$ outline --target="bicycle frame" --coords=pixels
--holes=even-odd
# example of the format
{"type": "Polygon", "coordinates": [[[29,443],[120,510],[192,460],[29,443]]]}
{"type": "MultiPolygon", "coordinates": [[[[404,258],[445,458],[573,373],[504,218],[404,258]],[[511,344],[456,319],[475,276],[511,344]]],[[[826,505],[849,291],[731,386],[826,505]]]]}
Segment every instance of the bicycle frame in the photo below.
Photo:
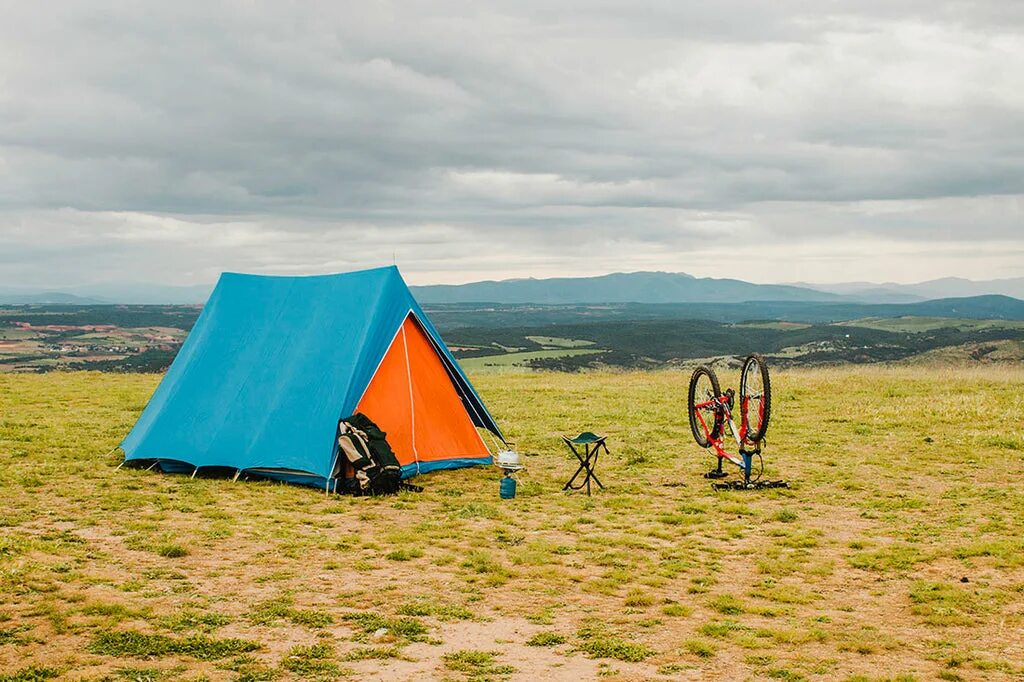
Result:
{"type": "MultiPolygon", "coordinates": [[[[739,429],[732,418],[732,396],[729,392],[715,397],[710,400],[694,405],[694,411],[708,441],[715,450],[717,457],[717,473],[722,476],[722,460],[726,459],[743,470],[745,481],[749,481],[750,477],[753,456],[760,454],[760,443],[753,443],[753,450],[747,450],[744,446],[748,443],[747,436],[749,429],[747,418],[747,407],[748,397],[741,398],[741,416],[739,429]],[[702,409],[710,408],[723,414],[722,432],[717,438],[712,436],[711,430],[703,418],[702,409]],[[727,424],[738,447],[740,458],[735,457],[724,448],[724,431],[727,424]]],[[[763,419],[764,403],[759,402],[759,419],[763,419]]]]}

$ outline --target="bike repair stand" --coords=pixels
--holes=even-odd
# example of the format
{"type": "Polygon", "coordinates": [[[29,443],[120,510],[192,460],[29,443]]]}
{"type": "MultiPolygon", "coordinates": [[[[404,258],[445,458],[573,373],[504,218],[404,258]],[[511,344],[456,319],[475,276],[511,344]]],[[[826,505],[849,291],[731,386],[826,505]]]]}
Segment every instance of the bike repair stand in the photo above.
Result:
{"type": "Polygon", "coordinates": [[[727,472],[723,471],[722,464],[724,458],[718,456],[717,461],[717,468],[711,471],[704,474],[704,477],[708,479],[720,479],[725,477],[729,474],[727,472]]]}
{"type": "MultiPolygon", "coordinates": [[[[726,482],[712,482],[712,488],[716,490],[745,490],[775,488],[789,488],[788,482],[783,480],[769,481],[761,481],[760,476],[751,482],[752,463],[754,455],[760,455],[760,446],[758,445],[751,452],[742,447],[739,452],[742,458],[744,478],[743,482],[738,480],[726,482]]],[[[704,477],[710,479],[721,479],[728,475],[722,468],[722,458],[719,456],[716,469],[706,473],[704,477]]]]}

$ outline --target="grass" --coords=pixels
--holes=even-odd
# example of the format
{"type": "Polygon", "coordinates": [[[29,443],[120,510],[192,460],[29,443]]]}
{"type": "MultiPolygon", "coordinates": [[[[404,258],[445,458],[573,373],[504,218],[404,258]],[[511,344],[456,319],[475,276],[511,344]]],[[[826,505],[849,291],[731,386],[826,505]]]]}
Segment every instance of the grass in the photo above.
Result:
{"type": "Polygon", "coordinates": [[[676,603],[672,603],[663,607],[662,612],[664,615],[674,617],[686,617],[691,615],[693,610],[692,607],[676,603]]]}
{"type": "Polygon", "coordinates": [[[524,337],[543,346],[561,348],[579,348],[594,345],[593,341],[574,339],[559,337],[531,336],[524,337]]]}
{"type": "MultiPolygon", "coordinates": [[[[687,372],[554,374],[530,373],[479,374],[474,382],[527,462],[516,500],[498,500],[496,472],[483,468],[438,472],[420,478],[425,492],[380,499],[332,497],[301,487],[120,469],[113,448],[126,433],[157,383],[155,376],[94,374],[0,375],[0,654],[0,681],[57,679],[334,679],[342,676],[441,679],[557,678],[571,665],[581,679],[675,676],[775,679],[1021,679],[1024,657],[1009,634],[1024,631],[1024,434],[1024,369],[862,368],[778,371],[772,377],[776,392],[764,476],[791,480],[789,490],[713,493],[701,475],[714,461],[694,444],[680,415],[687,372]],[[588,496],[560,490],[577,465],[557,436],[587,430],[606,433],[611,451],[597,465],[605,489],[588,496]]],[[[723,388],[738,378],[722,371],[723,388]]]]}
{"type": "Polygon", "coordinates": [[[201,660],[213,660],[257,650],[261,646],[253,641],[238,639],[217,639],[202,635],[195,635],[179,639],[157,634],[146,634],[133,631],[121,631],[99,633],[88,648],[91,653],[118,658],[157,658],[172,655],[179,655],[201,660]]]}
{"type": "Polygon", "coordinates": [[[289,594],[284,594],[257,604],[248,615],[248,619],[253,623],[259,625],[273,625],[285,620],[296,625],[301,625],[315,629],[325,627],[334,624],[334,618],[330,613],[315,609],[300,609],[294,607],[294,598],[289,594]]]}
{"type": "Polygon", "coordinates": [[[684,643],[686,651],[700,658],[712,658],[715,654],[715,646],[711,643],[701,639],[687,639],[684,643]]]}
{"type": "Polygon", "coordinates": [[[397,658],[401,658],[401,649],[396,646],[384,646],[380,647],[357,647],[344,656],[344,660],[349,661],[374,660],[397,658]]]}
{"type": "Polygon", "coordinates": [[[527,366],[530,360],[569,357],[602,353],[606,351],[600,349],[578,348],[566,348],[546,350],[517,352],[471,358],[460,359],[460,364],[465,371],[477,373],[518,371],[527,366]]]}
{"type": "Polygon", "coordinates": [[[431,598],[419,597],[399,606],[396,611],[400,615],[421,617],[426,616],[431,616],[443,621],[471,620],[474,616],[471,610],[458,604],[441,602],[431,598]]]}
{"type": "Polygon", "coordinates": [[[646,659],[654,654],[653,649],[642,643],[632,641],[621,636],[610,634],[603,626],[586,626],[577,633],[579,640],[576,648],[592,658],[606,658],[629,662],[638,662],[646,659]]]}
{"type": "Polygon", "coordinates": [[[565,643],[566,639],[564,635],[558,633],[546,631],[542,631],[529,638],[526,643],[528,646],[545,647],[557,646],[565,643]]]}
{"type": "Polygon", "coordinates": [[[158,555],[167,558],[180,558],[188,555],[188,550],[180,545],[173,543],[169,543],[158,545],[155,550],[158,555]]]}
{"type": "Polygon", "coordinates": [[[60,676],[60,671],[52,668],[33,666],[19,669],[8,674],[0,674],[0,682],[42,682],[42,681],[56,678],[60,676]]]}
{"type": "Polygon", "coordinates": [[[297,646],[292,648],[285,657],[281,665],[282,668],[301,677],[306,677],[320,679],[336,679],[342,675],[342,669],[336,660],[336,652],[331,645],[324,643],[320,643],[308,646],[297,646]]]}
{"type": "Polygon", "coordinates": [[[175,614],[166,616],[159,619],[160,626],[175,632],[181,632],[193,630],[199,630],[203,632],[211,632],[231,622],[231,617],[224,614],[209,612],[201,612],[187,609],[175,614]]]}
{"type": "Polygon", "coordinates": [[[1024,321],[1008,320],[976,320],[953,318],[931,317],[898,317],[896,318],[866,318],[844,322],[843,325],[864,327],[886,331],[919,333],[944,328],[952,328],[961,330],[1016,329],[1024,328],[1024,321]]]}
{"type": "Polygon", "coordinates": [[[365,635],[373,634],[384,630],[389,636],[411,641],[419,641],[424,639],[429,628],[419,618],[409,617],[388,618],[372,612],[347,613],[342,617],[365,635]]]}
{"type": "Polygon", "coordinates": [[[500,655],[498,652],[466,650],[461,650],[443,655],[444,667],[448,670],[461,673],[473,679],[485,679],[496,676],[503,677],[510,675],[517,671],[514,666],[497,664],[496,659],[500,655]]]}

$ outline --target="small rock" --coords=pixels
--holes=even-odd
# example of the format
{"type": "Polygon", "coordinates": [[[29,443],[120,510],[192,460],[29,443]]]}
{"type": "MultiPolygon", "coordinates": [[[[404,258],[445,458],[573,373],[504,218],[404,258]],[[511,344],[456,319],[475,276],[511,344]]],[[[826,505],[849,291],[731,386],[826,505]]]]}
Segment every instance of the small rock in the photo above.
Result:
{"type": "Polygon", "coordinates": [[[968,577],[965,576],[960,578],[960,582],[963,583],[968,583],[970,582],[968,577]]]}
{"type": "Polygon", "coordinates": [[[389,631],[385,628],[379,628],[372,634],[372,638],[379,639],[385,636],[389,631]]]}

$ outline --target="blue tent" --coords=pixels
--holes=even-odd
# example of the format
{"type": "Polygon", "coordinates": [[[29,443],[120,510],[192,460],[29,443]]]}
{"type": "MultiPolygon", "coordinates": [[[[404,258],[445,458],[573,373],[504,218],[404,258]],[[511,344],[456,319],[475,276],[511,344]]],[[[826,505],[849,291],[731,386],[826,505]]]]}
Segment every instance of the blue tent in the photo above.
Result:
{"type": "MultiPolygon", "coordinates": [[[[438,366],[433,376],[447,376],[455,405],[461,404],[469,430],[479,439],[474,427],[486,429],[501,437],[501,431],[394,266],[344,274],[302,277],[263,276],[223,273],[196,323],[138,421],[121,445],[128,461],[156,461],[163,470],[193,472],[203,467],[221,467],[325,487],[339,474],[336,438],[337,420],[354,413],[390,348],[405,337],[404,328],[413,321],[436,354],[438,366]]],[[[418,456],[403,467],[403,477],[436,469],[491,463],[486,446],[473,454],[436,452],[422,462],[418,456]]],[[[407,400],[414,400],[411,384],[407,400]]]]}

